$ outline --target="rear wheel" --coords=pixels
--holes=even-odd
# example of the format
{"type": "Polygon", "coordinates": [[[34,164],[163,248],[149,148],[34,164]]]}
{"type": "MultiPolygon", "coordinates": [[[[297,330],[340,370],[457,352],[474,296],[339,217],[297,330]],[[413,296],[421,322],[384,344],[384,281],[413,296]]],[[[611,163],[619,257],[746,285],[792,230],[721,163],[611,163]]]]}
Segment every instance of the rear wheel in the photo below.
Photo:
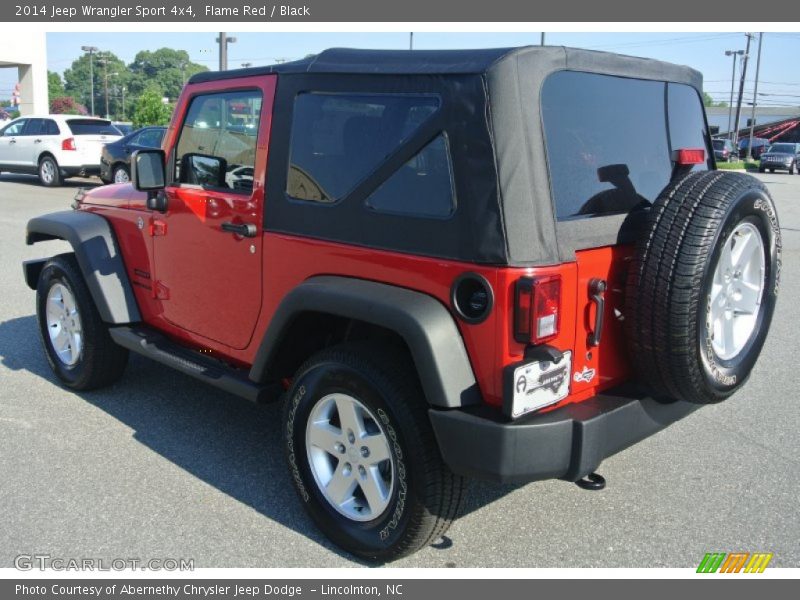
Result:
{"type": "Polygon", "coordinates": [[[37,288],[37,313],[41,338],[49,364],[58,378],[69,388],[82,391],[96,389],[110,384],[120,378],[127,363],[128,351],[113,342],[96,308],[73,255],[60,255],[51,259],[42,269],[37,288]]]}
{"type": "Polygon", "coordinates": [[[650,385],[659,397],[701,403],[721,402],[739,389],[749,376],[766,338],[773,313],[778,290],[780,262],[780,231],[773,203],[765,186],[746,174],[712,171],[691,174],[668,186],[650,210],[648,232],[639,243],[629,274],[626,304],[626,322],[632,360],[641,379],[650,385]]]}
{"type": "Polygon", "coordinates": [[[373,344],[348,344],[319,352],[299,369],[293,381],[284,410],[284,431],[288,464],[297,491],[306,509],[321,530],[336,544],[355,555],[371,560],[386,561],[410,554],[441,537],[456,516],[463,493],[464,480],[452,473],[442,461],[427,414],[427,405],[410,361],[404,354],[373,344]]]}
{"type": "Polygon", "coordinates": [[[45,186],[50,187],[60,186],[62,181],[58,164],[53,156],[45,156],[40,159],[38,167],[38,174],[40,182],[45,186]]]}

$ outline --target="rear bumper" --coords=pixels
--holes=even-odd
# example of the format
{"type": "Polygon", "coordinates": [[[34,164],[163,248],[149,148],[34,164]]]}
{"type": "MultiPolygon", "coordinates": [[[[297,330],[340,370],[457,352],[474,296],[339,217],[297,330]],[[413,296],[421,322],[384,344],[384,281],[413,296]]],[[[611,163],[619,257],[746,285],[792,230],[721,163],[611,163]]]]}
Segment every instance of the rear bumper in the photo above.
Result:
{"type": "Polygon", "coordinates": [[[101,170],[101,164],[83,164],[85,165],[69,166],[59,165],[60,172],[66,177],[99,175],[101,170]]]}
{"type": "Polygon", "coordinates": [[[655,433],[696,410],[700,406],[683,402],[662,403],[648,397],[600,395],[592,399],[512,422],[507,421],[498,413],[486,407],[462,410],[429,410],[430,418],[444,460],[454,472],[470,477],[508,483],[518,483],[553,478],[575,481],[596,470],[604,459],[655,433]]]}

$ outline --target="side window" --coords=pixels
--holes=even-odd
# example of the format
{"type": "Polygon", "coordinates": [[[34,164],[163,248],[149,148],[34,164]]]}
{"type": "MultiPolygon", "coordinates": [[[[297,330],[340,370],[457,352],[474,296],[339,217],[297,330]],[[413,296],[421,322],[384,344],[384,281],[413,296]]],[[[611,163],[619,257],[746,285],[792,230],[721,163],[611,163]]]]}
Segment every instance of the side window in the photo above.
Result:
{"type": "MultiPolygon", "coordinates": [[[[682,84],[668,83],[668,114],[671,146],[673,151],[683,148],[701,148],[705,149],[708,161],[704,164],[694,165],[693,170],[706,170],[710,168],[711,152],[707,145],[708,134],[704,117],[702,101],[697,91],[690,86],[682,84]]],[[[732,142],[726,142],[732,150],[733,146],[732,142]]]]}
{"type": "Polygon", "coordinates": [[[23,135],[28,136],[44,135],[46,131],[46,120],[37,118],[28,119],[28,123],[24,130],[23,135]]]}
{"type": "Polygon", "coordinates": [[[367,207],[378,212],[433,218],[447,218],[453,213],[455,206],[452,171],[447,142],[444,135],[439,135],[396,172],[389,177],[381,186],[370,195],[366,202],[367,207]]]}
{"type": "Polygon", "coordinates": [[[331,203],[341,199],[374,170],[439,108],[439,99],[434,96],[423,96],[376,94],[372,95],[303,93],[295,98],[286,193],[295,199],[326,203],[331,203]]]}
{"type": "Polygon", "coordinates": [[[259,91],[237,91],[197,96],[192,100],[180,132],[177,146],[175,182],[206,187],[248,193],[252,192],[257,138],[262,99],[259,91]]]}
{"type": "Polygon", "coordinates": [[[24,128],[28,120],[27,119],[23,119],[12,123],[6,127],[3,131],[2,136],[17,136],[21,135],[24,128]]]}
{"type": "Polygon", "coordinates": [[[45,121],[45,128],[44,135],[60,135],[60,131],[58,126],[56,122],[50,118],[45,121]]]}
{"type": "Polygon", "coordinates": [[[651,204],[670,180],[672,167],[667,138],[665,107],[665,83],[578,72],[562,71],[550,75],[544,83],[541,102],[552,194],[558,220],[627,212],[651,204]]]}
{"type": "Polygon", "coordinates": [[[145,147],[151,147],[156,148],[161,146],[161,143],[163,134],[163,130],[157,129],[148,129],[139,134],[132,143],[145,147]]]}

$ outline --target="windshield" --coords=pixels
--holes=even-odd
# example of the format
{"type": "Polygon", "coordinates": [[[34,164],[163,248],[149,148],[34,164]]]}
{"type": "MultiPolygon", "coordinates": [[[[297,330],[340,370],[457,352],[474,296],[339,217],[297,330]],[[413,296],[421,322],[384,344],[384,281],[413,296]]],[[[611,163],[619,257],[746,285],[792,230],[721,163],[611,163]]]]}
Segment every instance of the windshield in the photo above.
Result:
{"type": "Polygon", "coordinates": [[[70,119],[67,122],[72,133],[77,136],[84,135],[107,135],[120,136],[121,134],[111,123],[110,121],[93,119],[70,119]]]}
{"type": "Polygon", "coordinates": [[[795,149],[795,144],[781,143],[783,144],[775,144],[769,147],[768,152],[773,153],[794,153],[795,149]]]}

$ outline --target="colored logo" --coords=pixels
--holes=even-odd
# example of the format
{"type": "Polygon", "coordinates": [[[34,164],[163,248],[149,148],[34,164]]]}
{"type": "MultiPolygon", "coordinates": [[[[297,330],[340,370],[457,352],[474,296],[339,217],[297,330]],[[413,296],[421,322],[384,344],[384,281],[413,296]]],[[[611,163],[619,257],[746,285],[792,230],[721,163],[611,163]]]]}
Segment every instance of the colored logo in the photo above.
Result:
{"type": "Polygon", "coordinates": [[[773,553],[743,553],[706,553],[699,565],[696,572],[699,573],[737,573],[741,572],[748,573],[763,573],[773,556],[773,553]]]}

